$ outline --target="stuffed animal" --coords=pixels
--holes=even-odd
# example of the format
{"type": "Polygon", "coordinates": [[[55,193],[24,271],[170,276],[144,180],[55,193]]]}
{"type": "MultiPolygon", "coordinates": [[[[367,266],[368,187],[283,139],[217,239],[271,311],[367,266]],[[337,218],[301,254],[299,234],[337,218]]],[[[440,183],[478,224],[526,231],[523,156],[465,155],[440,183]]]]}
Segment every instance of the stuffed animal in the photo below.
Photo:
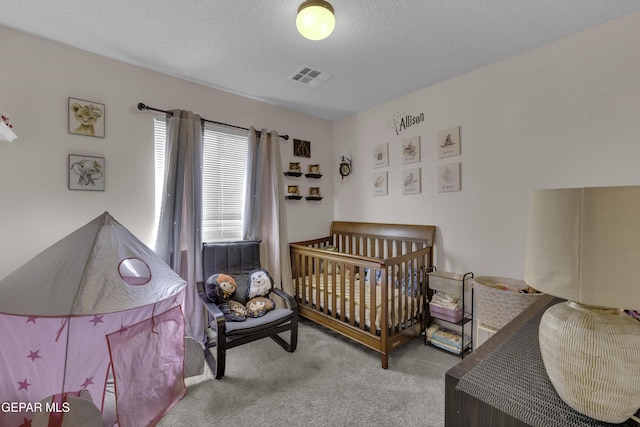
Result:
{"type": "Polygon", "coordinates": [[[248,313],[245,307],[242,303],[232,300],[231,299],[237,288],[237,284],[232,276],[225,274],[218,273],[211,276],[205,283],[205,292],[210,300],[217,305],[224,315],[226,321],[231,322],[237,322],[246,320],[248,313]]]}
{"type": "Polygon", "coordinates": [[[232,300],[230,300],[223,303],[218,306],[224,315],[226,321],[231,322],[238,322],[245,321],[249,313],[245,307],[239,302],[232,300]]]}
{"type": "Polygon", "coordinates": [[[264,269],[260,268],[252,271],[249,276],[249,285],[246,298],[248,300],[258,296],[266,296],[272,291],[273,287],[273,280],[269,273],[264,269]]]}
{"type": "Polygon", "coordinates": [[[275,309],[275,303],[272,299],[264,297],[255,297],[247,302],[246,306],[247,316],[255,318],[260,317],[264,315],[269,311],[275,309]]]}
{"type": "Polygon", "coordinates": [[[238,287],[234,279],[230,275],[218,273],[211,276],[205,283],[205,293],[210,300],[217,305],[219,305],[229,300],[238,287]]]}
{"type": "Polygon", "coordinates": [[[264,269],[256,269],[249,274],[249,284],[247,292],[247,302],[246,306],[249,317],[258,317],[262,316],[275,308],[275,302],[268,297],[273,288],[273,280],[269,273],[264,269]]]}

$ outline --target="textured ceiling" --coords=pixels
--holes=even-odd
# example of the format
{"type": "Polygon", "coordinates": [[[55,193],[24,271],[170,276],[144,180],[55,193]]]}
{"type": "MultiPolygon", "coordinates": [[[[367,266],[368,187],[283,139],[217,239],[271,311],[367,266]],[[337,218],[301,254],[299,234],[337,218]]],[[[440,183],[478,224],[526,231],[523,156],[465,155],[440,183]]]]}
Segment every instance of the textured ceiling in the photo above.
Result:
{"type": "Polygon", "coordinates": [[[101,55],[329,120],[334,120],[599,24],[640,9],[640,0],[359,0],[330,0],[336,12],[336,30],[324,41],[308,41],[298,34],[294,24],[299,0],[96,0],[89,2],[82,0],[0,0],[0,24],[101,55]],[[287,79],[303,65],[332,74],[331,78],[316,88],[305,87],[287,79]]]}

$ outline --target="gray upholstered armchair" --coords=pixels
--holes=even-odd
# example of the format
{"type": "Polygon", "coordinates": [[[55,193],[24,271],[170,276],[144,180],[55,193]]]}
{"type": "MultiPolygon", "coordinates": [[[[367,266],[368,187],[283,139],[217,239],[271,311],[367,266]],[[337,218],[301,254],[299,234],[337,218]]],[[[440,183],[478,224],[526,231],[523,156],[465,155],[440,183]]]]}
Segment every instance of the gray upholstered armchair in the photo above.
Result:
{"type": "MultiPolygon", "coordinates": [[[[276,308],[263,316],[255,318],[250,318],[241,322],[227,322],[221,309],[209,299],[205,292],[200,292],[200,296],[208,312],[208,326],[213,334],[207,334],[205,345],[205,359],[216,379],[224,377],[225,368],[226,350],[250,342],[269,336],[288,352],[294,352],[297,345],[298,319],[298,308],[294,297],[276,288],[276,283],[273,290],[272,299],[283,299],[285,308],[276,308]],[[290,330],[290,338],[288,344],[279,334],[290,330]],[[211,351],[215,348],[216,355],[215,359],[211,351]]],[[[228,274],[234,278],[238,286],[237,292],[231,298],[246,305],[246,288],[250,272],[260,267],[260,241],[238,241],[228,242],[204,243],[203,248],[203,270],[205,281],[214,274],[221,273],[228,274]]]]}

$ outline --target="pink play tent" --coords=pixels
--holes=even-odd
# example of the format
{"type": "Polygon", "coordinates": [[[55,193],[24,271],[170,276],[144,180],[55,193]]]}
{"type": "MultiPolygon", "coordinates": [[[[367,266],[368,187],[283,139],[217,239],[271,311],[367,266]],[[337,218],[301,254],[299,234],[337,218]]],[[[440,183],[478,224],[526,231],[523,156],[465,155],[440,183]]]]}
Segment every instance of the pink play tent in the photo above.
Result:
{"type": "MultiPolygon", "coordinates": [[[[42,417],[45,407],[36,403],[47,399],[59,402],[68,396],[88,396],[100,411],[105,426],[117,425],[121,427],[154,425],[186,392],[183,374],[185,352],[183,308],[186,282],[148,248],[106,212],[47,249],[0,282],[0,427],[28,426],[35,417],[42,417]]],[[[50,407],[50,425],[63,425],[64,417],[72,418],[67,405],[58,405],[59,410],[50,407]]]]}

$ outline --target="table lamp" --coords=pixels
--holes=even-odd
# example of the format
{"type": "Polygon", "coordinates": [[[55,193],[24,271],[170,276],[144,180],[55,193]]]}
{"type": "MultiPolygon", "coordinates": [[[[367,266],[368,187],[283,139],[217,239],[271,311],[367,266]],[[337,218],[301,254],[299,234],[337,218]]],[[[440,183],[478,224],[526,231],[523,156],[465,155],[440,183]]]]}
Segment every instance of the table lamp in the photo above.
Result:
{"type": "Polygon", "coordinates": [[[550,307],[543,315],[539,327],[539,340],[542,359],[550,380],[561,399],[578,412],[603,422],[622,423],[632,416],[640,406],[640,322],[625,313],[624,309],[640,309],[640,186],[622,186],[540,190],[532,190],[530,197],[525,275],[525,282],[536,290],[568,300],[550,307]]]}

